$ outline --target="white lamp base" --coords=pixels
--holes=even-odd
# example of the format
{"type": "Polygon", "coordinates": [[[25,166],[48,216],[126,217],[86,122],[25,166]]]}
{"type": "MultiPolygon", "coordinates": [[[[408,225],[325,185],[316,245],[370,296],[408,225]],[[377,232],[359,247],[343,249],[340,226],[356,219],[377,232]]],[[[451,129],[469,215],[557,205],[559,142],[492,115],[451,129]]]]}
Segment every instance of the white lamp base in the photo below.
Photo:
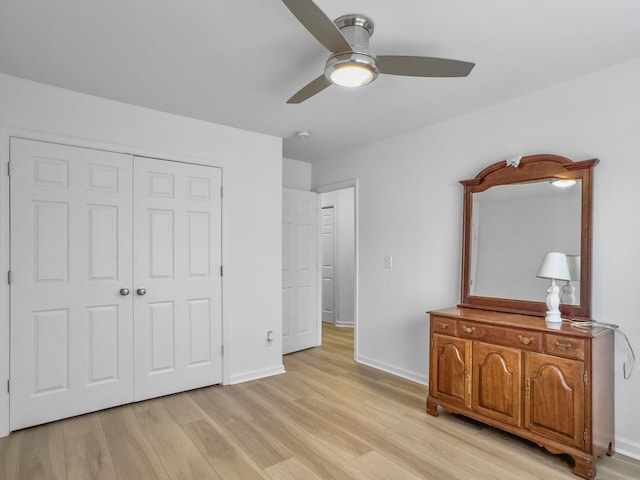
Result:
{"type": "Polygon", "coordinates": [[[553,323],[562,323],[561,313],[559,309],[560,299],[559,294],[560,288],[555,284],[555,279],[551,279],[551,284],[547,290],[547,294],[546,302],[547,310],[545,318],[546,322],[553,323]]]}
{"type": "Polygon", "coordinates": [[[559,311],[546,311],[545,321],[549,323],[562,323],[562,320],[561,315],[559,311]]]}

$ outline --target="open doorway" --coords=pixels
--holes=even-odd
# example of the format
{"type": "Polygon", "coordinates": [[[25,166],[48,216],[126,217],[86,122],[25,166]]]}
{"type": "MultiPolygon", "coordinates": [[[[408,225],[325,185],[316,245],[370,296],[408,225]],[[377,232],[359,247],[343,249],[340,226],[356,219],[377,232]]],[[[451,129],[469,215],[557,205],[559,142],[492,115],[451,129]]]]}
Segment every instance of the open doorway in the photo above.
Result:
{"type": "Polygon", "coordinates": [[[354,350],[357,349],[357,215],[357,181],[319,187],[320,227],[319,254],[320,258],[320,313],[322,322],[337,327],[354,328],[354,350]]]}

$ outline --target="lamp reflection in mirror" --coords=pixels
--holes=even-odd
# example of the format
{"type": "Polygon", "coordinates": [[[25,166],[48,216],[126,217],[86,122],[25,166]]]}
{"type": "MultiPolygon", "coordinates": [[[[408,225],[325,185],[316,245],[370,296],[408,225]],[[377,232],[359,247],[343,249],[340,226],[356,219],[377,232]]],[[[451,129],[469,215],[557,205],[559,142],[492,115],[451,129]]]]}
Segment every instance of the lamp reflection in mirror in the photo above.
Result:
{"type": "Polygon", "coordinates": [[[567,257],[564,253],[556,252],[546,252],[536,276],[540,278],[550,279],[551,283],[547,291],[546,303],[547,309],[545,320],[550,323],[558,323],[562,322],[559,306],[560,302],[560,295],[559,297],[560,288],[554,281],[559,280],[570,281],[570,275],[567,257]]]}
{"type": "Polygon", "coordinates": [[[576,304],[575,291],[575,286],[571,283],[580,281],[580,255],[566,255],[569,271],[570,278],[562,288],[561,304],[574,305],[576,304]]]}

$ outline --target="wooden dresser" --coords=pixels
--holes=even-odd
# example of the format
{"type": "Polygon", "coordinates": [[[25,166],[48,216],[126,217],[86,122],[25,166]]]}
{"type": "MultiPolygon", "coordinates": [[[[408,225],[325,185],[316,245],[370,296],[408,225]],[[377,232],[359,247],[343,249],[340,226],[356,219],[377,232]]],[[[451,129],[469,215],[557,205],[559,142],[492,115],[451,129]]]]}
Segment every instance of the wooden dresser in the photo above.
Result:
{"type": "Polygon", "coordinates": [[[452,308],[430,312],[430,385],[426,408],[429,414],[438,416],[438,405],[448,411],[464,415],[535,442],[551,452],[569,454],[575,462],[573,473],[587,479],[595,478],[595,460],[604,454],[612,454],[614,435],[613,401],[614,395],[613,363],[614,347],[614,331],[606,329],[577,329],[566,321],[556,328],[550,328],[541,317],[467,308],[452,308]]]}

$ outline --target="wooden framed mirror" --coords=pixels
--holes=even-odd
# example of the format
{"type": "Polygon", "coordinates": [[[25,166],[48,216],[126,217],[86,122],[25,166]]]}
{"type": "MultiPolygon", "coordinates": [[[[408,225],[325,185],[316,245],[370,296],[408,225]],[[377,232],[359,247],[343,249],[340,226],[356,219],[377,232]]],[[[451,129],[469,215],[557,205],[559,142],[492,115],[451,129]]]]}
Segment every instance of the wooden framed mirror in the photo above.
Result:
{"type": "Polygon", "coordinates": [[[557,251],[570,255],[577,265],[571,281],[566,282],[567,292],[575,288],[575,294],[564,296],[560,308],[563,318],[590,319],[591,310],[592,199],[593,169],[599,160],[595,159],[576,162],[558,155],[543,154],[523,157],[519,160],[497,162],[484,169],[472,179],[459,182],[464,186],[462,268],[461,307],[544,316],[547,309],[544,302],[549,280],[536,278],[536,273],[546,251],[557,251]],[[555,187],[556,180],[573,180],[576,184],[563,188],[555,187]]]}

